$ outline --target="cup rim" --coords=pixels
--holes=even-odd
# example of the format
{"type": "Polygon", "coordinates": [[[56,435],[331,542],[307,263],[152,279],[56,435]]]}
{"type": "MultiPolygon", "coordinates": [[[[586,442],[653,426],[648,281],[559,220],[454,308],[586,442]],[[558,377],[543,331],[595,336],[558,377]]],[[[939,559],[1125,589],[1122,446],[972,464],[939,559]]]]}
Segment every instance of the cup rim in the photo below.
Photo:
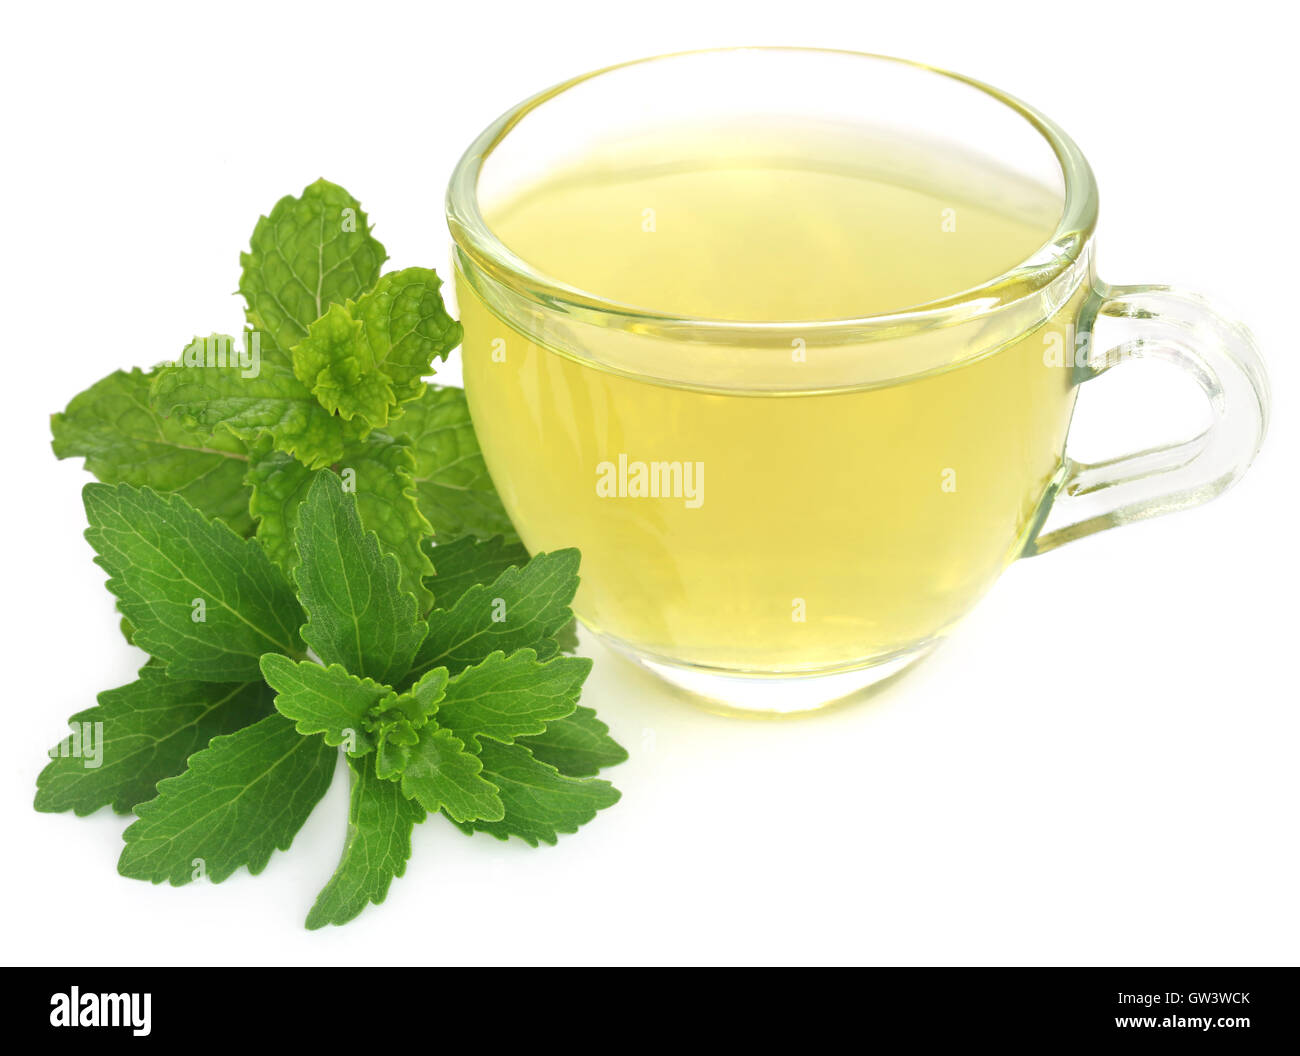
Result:
{"type": "Polygon", "coordinates": [[[721,341],[779,337],[784,334],[816,335],[820,342],[860,341],[880,332],[890,336],[964,322],[1044,293],[1083,262],[1098,219],[1098,194],[1093,172],[1081,150],[1061,127],[1031,105],[978,79],[910,59],[848,49],[783,46],[740,46],[682,50],[608,65],[562,81],[514,105],[484,129],[467,148],[452,172],[445,198],[447,223],[462,258],[500,285],[546,309],[599,318],[601,326],[634,329],[643,334],[680,332],[683,328],[721,341]],[[485,161],[516,125],[547,102],[588,81],[630,67],[699,55],[719,55],[737,52],[791,53],[835,55],[891,62],[963,83],[999,102],[1028,122],[1048,144],[1061,167],[1064,189],[1061,215],[1052,236],[1025,260],[989,280],[952,294],[888,313],[817,320],[750,321],[696,317],[627,304],[579,288],[542,272],[512,252],[488,225],[479,208],[477,182],[485,161]]]}

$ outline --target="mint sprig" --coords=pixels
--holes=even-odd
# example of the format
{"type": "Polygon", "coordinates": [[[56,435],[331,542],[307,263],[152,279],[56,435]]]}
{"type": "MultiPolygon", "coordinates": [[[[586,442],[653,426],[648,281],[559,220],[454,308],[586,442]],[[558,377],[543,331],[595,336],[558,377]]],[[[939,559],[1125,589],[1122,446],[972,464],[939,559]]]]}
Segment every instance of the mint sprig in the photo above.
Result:
{"type": "Polygon", "coordinates": [[[570,648],[579,556],[573,549],[532,556],[521,546],[482,461],[463,392],[422,381],[460,339],[460,327],[443,309],[438,276],[420,267],[379,275],[385,256],[356,200],[338,186],[319,180],[260,220],[240,264],[248,325],[244,347],[259,349],[261,361],[209,360],[192,343],[175,362],[150,371],[115,372],[85,391],[51,420],[57,457],[81,456],[103,483],[86,486],[87,536],[108,576],[128,640],[152,654],[137,682],[101,694],[97,706],[73,715],[74,730],[38,778],[37,810],[135,811],[118,867],[124,875],[179,885],[200,877],[219,882],[244,865],[255,874],[290,843],[332,780],[339,750],[347,760],[352,785],[343,857],[309,913],[307,927],[344,923],[383,898],[410,858],[412,826],[439,812],[466,831],[552,843],[619,799],[617,790],[594,775],[627,757],[592,710],[577,704],[591,662],[559,654],[570,648]],[[92,730],[99,757],[88,767],[81,742],[92,730]]]}

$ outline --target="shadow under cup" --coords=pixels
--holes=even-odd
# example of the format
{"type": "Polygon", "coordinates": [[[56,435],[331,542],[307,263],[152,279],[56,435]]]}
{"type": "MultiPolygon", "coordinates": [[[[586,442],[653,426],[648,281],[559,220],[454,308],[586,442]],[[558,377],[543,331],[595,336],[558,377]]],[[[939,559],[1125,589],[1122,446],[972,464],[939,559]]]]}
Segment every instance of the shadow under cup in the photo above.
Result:
{"type": "Polygon", "coordinates": [[[932,648],[1014,559],[1088,532],[1191,503],[1227,486],[1220,462],[1239,475],[1262,437],[1266,387],[1247,335],[1219,333],[1215,355],[1193,350],[1221,320],[1206,312],[1179,331],[1187,305],[1164,306],[1166,341],[1122,340],[1121,354],[1099,356],[1089,341],[1097,313],[1151,322],[1137,298],[1162,296],[1156,288],[1111,291],[1091,269],[1097,192],[1087,163],[1066,135],[1032,109],[978,82],[890,58],[802,49],[735,49],[662,57],[600,71],[550,89],[502,116],[475,141],[456,168],[448,195],[469,404],[489,474],[530,552],[580,547],[582,581],[573,608],[595,634],[676,685],[734,708],[780,713],[814,708],[892,676],[932,648]],[[1202,384],[1239,404],[1256,394],[1255,430],[1219,428],[1187,444],[1097,467],[1071,462],[1064,448],[1078,385],[1139,350],[1157,347],[1180,365],[1201,354],[1202,384]]]}

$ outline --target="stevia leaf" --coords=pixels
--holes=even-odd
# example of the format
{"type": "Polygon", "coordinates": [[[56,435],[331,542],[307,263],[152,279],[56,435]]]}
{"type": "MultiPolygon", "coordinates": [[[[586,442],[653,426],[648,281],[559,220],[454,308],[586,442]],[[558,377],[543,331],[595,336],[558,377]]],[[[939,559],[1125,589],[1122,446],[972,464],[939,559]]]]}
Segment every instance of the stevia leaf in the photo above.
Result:
{"type": "Polygon", "coordinates": [[[398,779],[407,765],[412,749],[419,743],[420,731],[425,727],[444,695],[448,679],[446,668],[439,668],[427,673],[405,693],[393,694],[381,701],[371,710],[368,727],[373,733],[377,748],[376,770],[379,777],[388,780],[398,779]]]}
{"type": "Polygon", "coordinates": [[[230,735],[213,738],[210,746],[190,757],[186,772],[158,783],[158,797],[136,806],[137,819],[124,833],[125,845],[117,866],[121,875],[180,886],[196,878],[196,872],[214,882],[222,882],[242,865],[255,875],[265,867],[274,849],[285,850],[329,786],[338,756],[320,737],[302,737],[288,719],[275,713],[230,735]]]}
{"type": "Polygon", "coordinates": [[[250,446],[268,436],[276,449],[297,457],[311,469],[330,465],[342,457],[345,441],[362,436],[363,429],[331,415],[293,373],[288,363],[264,354],[254,376],[247,376],[238,364],[223,366],[188,366],[178,362],[159,369],[151,388],[152,403],[164,417],[177,419],[184,427],[214,438],[232,435],[250,446]]]}
{"type": "Polygon", "coordinates": [[[544,663],[538,661],[533,650],[522,649],[509,656],[495,652],[478,664],[462,671],[451,679],[437,710],[437,725],[452,731],[475,751],[484,737],[507,743],[517,737],[542,734],[549,723],[572,713],[591,665],[588,658],[559,657],[544,663]]]}
{"type": "Polygon", "coordinates": [[[562,774],[576,778],[594,776],[603,768],[623,762],[628,758],[626,750],[609,736],[608,727],[597,716],[593,709],[579,706],[570,715],[548,722],[543,733],[519,738],[517,742],[528,748],[536,759],[554,767],[562,774]]]}
{"type": "Polygon", "coordinates": [[[489,584],[509,567],[526,565],[529,555],[521,543],[505,541],[503,537],[497,535],[481,542],[473,536],[465,536],[459,539],[434,546],[426,544],[425,549],[435,561],[436,572],[427,582],[439,608],[450,609],[467,589],[476,584],[489,584]]]}
{"type": "Polygon", "coordinates": [[[440,607],[428,615],[428,633],[416,655],[411,672],[416,675],[432,667],[447,666],[453,674],[480,661],[498,650],[509,653],[529,647],[543,660],[559,652],[553,636],[573,619],[569,605],[577,588],[580,553],[572,548],[533,556],[523,567],[509,567],[488,585],[476,584],[463,591],[450,609],[440,607]]]}
{"type": "Polygon", "coordinates": [[[276,692],[274,707],[280,714],[294,721],[298,732],[304,736],[322,734],[327,745],[336,746],[347,743],[349,754],[359,756],[374,750],[374,739],[367,729],[370,711],[377,704],[393,694],[391,687],[352,675],[336,663],[326,668],[312,661],[295,662],[280,654],[268,653],[261,658],[261,668],[266,681],[276,692]]]}
{"type": "Polygon", "coordinates": [[[249,493],[243,480],[248,459],[245,445],[232,434],[211,435],[208,430],[192,428],[179,419],[166,419],[150,405],[149,394],[153,374],[135,370],[113,372],[73,398],[64,412],[51,416],[54,452],[57,458],[84,457],[86,469],[104,483],[148,486],[159,492],[179,494],[207,516],[220,518],[239,534],[246,535],[253,529],[248,511],[249,493]]]}
{"type": "Polygon", "coordinates": [[[484,540],[498,534],[511,542],[519,540],[491,480],[475,437],[463,389],[428,385],[420,397],[401,405],[401,414],[390,421],[387,432],[412,440],[415,456],[415,482],[421,510],[432,526],[436,538],[451,540],[470,534],[484,540]]]}
{"type": "Polygon", "coordinates": [[[504,817],[504,809],[494,786],[480,775],[484,764],[450,731],[430,724],[420,729],[418,743],[411,747],[400,776],[401,793],[431,812],[442,810],[455,822],[465,822],[478,819],[498,820],[504,817]]]}
{"type": "Polygon", "coordinates": [[[36,810],[47,812],[72,811],[86,816],[105,805],[120,813],[130,812],[138,803],[154,798],[158,781],[182,773],[191,754],[205,747],[214,736],[231,733],[266,716],[271,710],[271,695],[262,681],[229,683],[169,679],[162,665],[152,662],[141,669],[136,682],[98,694],[98,705],[73,715],[68,723],[91,730],[89,741],[81,732],[54,749],[68,752],[74,739],[82,749],[82,757],[64,753],[53,759],[37,778],[36,810]],[[98,762],[86,757],[87,745],[97,749],[98,762]]]}
{"type": "Polygon", "coordinates": [[[255,541],[241,539],[224,522],[210,521],[179,496],[167,496],[128,485],[89,484],[82,490],[89,523],[86,537],[98,555],[97,562],[109,573],[108,588],[118,599],[119,609],[134,628],[132,642],[166,663],[171,678],[219,682],[260,680],[259,659],[264,652],[302,653],[298,629],[302,612],[284,575],[272,565],[255,541]]]}
{"type": "Polygon", "coordinates": [[[340,664],[354,675],[371,678],[380,683],[395,684],[409,670],[412,658],[427,629],[416,617],[416,598],[401,590],[398,560],[380,549],[375,533],[363,531],[354,495],[343,493],[340,479],[332,473],[317,474],[300,509],[295,538],[299,561],[294,574],[308,619],[301,636],[325,664],[340,664]]]}
{"type": "Polygon", "coordinates": [[[246,301],[250,325],[267,332],[278,347],[287,351],[307,335],[310,324],[324,314],[330,304],[342,304],[374,287],[387,251],[371,234],[367,217],[357,201],[345,189],[322,179],[308,186],[299,197],[287,196],[279,200],[268,215],[260,218],[251,236],[249,252],[240,254],[242,273],[238,289],[246,301]]]}
{"type": "Polygon", "coordinates": [[[504,744],[484,739],[479,757],[483,763],[483,777],[496,786],[505,810],[505,816],[501,821],[478,820],[457,824],[465,832],[485,832],[503,840],[514,835],[535,847],[541,842],[555,844],[560,834],[576,832],[580,826],[592,820],[598,811],[617,803],[621,793],[606,781],[598,779],[576,779],[565,776],[553,767],[537,759],[521,744],[504,744]]]}
{"type": "Polygon", "coordinates": [[[347,833],[341,859],[332,877],[319,894],[306,920],[306,928],[317,929],[328,924],[341,925],[353,919],[369,904],[384,902],[393,878],[403,876],[411,851],[411,836],[414,825],[424,820],[426,812],[419,804],[407,798],[394,782],[379,779],[375,774],[373,759],[348,758],[351,786],[347,833]]]}

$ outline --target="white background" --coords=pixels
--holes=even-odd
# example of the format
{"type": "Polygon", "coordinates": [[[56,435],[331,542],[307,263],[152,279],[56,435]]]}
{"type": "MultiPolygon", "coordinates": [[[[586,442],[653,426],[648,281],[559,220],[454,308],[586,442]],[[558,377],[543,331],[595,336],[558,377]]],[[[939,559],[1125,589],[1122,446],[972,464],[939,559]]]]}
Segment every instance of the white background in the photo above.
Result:
{"type": "MultiPolygon", "coordinates": [[[[1281,6],[1113,3],[881,4],[655,2],[391,4],[11,5],[5,18],[3,211],[4,367],[5,752],[2,781],[4,962],[219,964],[853,962],[892,964],[1294,964],[1300,956],[1296,654],[1296,272],[1295,61],[1281,6]],[[1032,102],[1063,124],[1090,157],[1102,189],[1100,268],[1111,282],[1170,282],[1210,292],[1253,326],[1272,371],[1276,415],[1264,450],[1246,481],[1209,507],[1095,537],[1014,567],[938,654],[872,701],[800,721],[737,721],[702,712],[591,644],[597,664],[586,694],[633,755],[613,776],[625,799],[554,849],[466,838],[436,818],[417,829],[413,861],[384,904],[343,928],[307,933],[301,921],[341,849],[347,796],[339,779],[293,844],[259,876],[170,890],[115,875],[123,818],[37,815],[30,806],[44,751],[100,690],[129,680],[142,657],[124,644],[83,532],[81,462],[56,463],[49,452],[47,415],[111,369],[174,357],[193,334],[238,327],[237,258],[259,213],[322,174],[354,191],[371,215],[396,267],[447,264],[443,188],[460,150],[496,114],[537,89],[592,67],[669,50],[741,43],[811,44],[898,54],[976,75],[1032,102]]],[[[1119,450],[1194,429],[1204,412],[1182,379],[1135,368],[1100,381],[1080,405],[1076,453],[1119,450]]]]}

